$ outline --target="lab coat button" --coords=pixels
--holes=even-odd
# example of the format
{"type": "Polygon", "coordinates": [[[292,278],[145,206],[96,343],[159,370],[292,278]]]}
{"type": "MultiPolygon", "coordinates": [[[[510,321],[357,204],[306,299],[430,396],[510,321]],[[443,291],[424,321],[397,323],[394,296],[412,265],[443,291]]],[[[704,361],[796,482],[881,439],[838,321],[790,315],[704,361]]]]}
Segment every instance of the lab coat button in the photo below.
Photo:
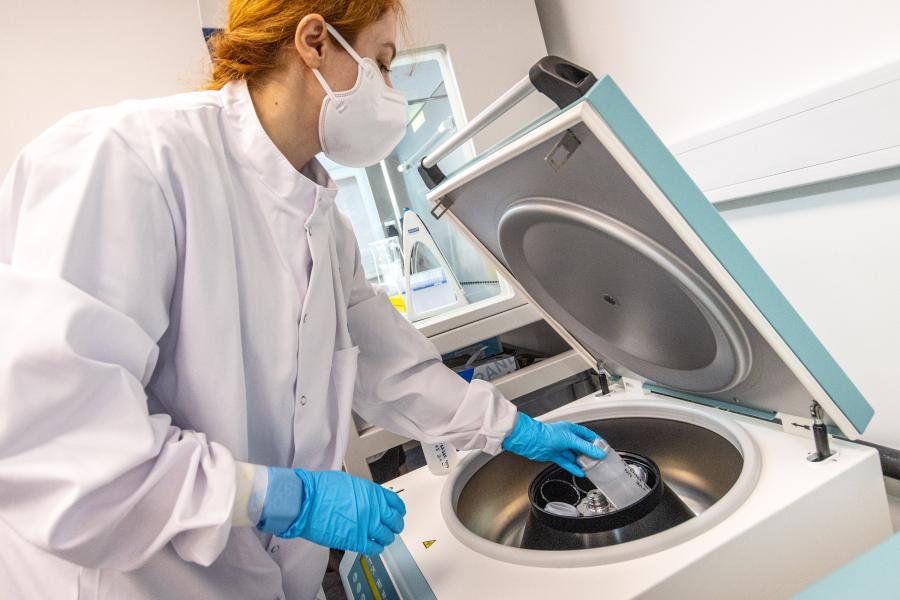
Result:
{"type": "Polygon", "coordinates": [[[307,403],[307,397],[304,395],[302,395],[299,401],[302,406],[305,406],[307,403]]]}
{"type": "Polygon", "coordinates": [[[278,545],[274,545],[270,550],[271,553],[274,554],[278,552],[280,548],[280,546],[278,545]]]}
{"type": "Polygon", "coordinates": [[[309,318],[309,314],[307,313],[303,315],[302,322],[305,323],[307,322],[309,318]]]}

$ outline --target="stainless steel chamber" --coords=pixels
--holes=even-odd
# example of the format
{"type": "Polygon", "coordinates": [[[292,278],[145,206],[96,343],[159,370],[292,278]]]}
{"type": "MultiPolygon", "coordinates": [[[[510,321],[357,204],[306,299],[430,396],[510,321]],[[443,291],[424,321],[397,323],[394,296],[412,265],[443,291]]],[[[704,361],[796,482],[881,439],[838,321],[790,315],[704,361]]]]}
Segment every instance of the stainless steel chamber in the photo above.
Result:
{"type": "MultiPolygon", "coordinates": [[[[727,493],[738,479],[744,462],[740,452],[722,436],[696,425],[653,418],[620,418],[592,421],[585,425],[603,435],[613,447],[648,457],[659,466],[664,481],[695,514],[702,513],[727,493]]],[[[457,504],[457,513],[462,523],[472,532],[490,541],[517,548],[540,547],[522,538],[530,513],[528,487],[537,475],[546,467],[548,463],[536,463],[506,452],[492,459],[478,470],[462,489],[457,504]]]]}
{"type": "Polygon", "coordinates": [[[693,518],[681,519],[641,539],[598,537],[580,549],[551,550],[525,533],[532,507],[528,495],[528,487],[549,463],[536,463],[508,453],[496,456],[474,455],[464,460],[445,485],[443,505],[444,516],[457,538],[482,553],[510,562],[555,566],[613,562],[652,553],[698,535],[735,510],[751,493],[758,477],[760,462],[758,449],[745,430],[732,420],[694,407],[645,397],[637,401],[606,401],[602,406],[559,417],[581,423],[602,435],[613,447],[647,457],[658,466],[665,484],[693,514],[693,518]]]}

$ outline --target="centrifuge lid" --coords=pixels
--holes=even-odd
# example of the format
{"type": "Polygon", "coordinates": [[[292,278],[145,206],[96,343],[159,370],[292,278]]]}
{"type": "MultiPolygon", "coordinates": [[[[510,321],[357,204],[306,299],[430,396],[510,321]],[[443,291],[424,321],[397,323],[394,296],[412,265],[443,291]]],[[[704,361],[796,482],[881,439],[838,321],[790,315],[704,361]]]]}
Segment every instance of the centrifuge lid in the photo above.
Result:
{"type": "Polygon", "coordinates": [[[579,102],[526,128],[510,140],[455,172],[427,196],[481,246],[544,314],[546,319],[586,358],[618,374],[641,378],[652,391],[771,418],[779,412],[805,417],[814,399],[847,437],[857,437],[872,419],[872,408],[714,208],[609,77],[602,78],[579,102]]]}

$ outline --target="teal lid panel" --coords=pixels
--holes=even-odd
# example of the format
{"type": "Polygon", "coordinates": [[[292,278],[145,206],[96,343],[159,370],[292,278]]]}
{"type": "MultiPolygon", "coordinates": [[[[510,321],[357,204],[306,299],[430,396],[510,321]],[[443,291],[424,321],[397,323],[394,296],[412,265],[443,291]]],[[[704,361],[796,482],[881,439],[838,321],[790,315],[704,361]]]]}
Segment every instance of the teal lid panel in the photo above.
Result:
{"type": "Polygon", "coordinates": [[[606,75],[586,95],[586,100],[604,120],[645,171],[715,256],[801,362],[858,431],[863,432],[873,417],[873,409],[755,259],[610,77],[606,75]]]}

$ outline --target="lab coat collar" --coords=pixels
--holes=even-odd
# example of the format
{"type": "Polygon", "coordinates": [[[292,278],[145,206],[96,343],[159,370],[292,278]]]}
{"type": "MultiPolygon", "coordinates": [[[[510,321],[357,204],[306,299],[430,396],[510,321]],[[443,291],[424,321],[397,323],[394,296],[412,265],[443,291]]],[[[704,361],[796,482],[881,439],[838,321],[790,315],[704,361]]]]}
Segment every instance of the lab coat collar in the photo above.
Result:
{"type": "Polygon", "coordinates": [[[245,80],[228,82],[219,92],[226,118],[233,128],[235,137],[244,161],[259,177],[264,185],[286,204],[285,208],[300,210],[311,215],[322,214],[333,205],[338,188],[315,157],[298,172],[271,140],[259,120],[251,99],[245,80]]]}

